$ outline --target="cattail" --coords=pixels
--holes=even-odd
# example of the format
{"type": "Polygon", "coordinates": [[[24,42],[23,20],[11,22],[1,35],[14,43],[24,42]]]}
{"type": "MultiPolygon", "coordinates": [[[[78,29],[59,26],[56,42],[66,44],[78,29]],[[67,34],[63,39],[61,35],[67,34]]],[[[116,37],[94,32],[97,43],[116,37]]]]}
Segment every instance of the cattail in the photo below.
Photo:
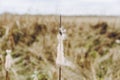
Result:
{"type": "Polygon", "coordinates": [[[67,31],[62,27],[59,29],[59,32],[57,36],[58,42],[57,51],[57,55],[56,64],[60,65],[64,65],[65,58],[64,57],[64,51],[63,40],[65,40],[66,36],[65,32],[67,31]]]}
{"type": "Polygon", "coordinates": [[[6,54],[5,60],[5,64],[6,76],[6,80],[10,80],[9,73],[12,67],[13,62],[11,54],[11,50],[6,50],[7,56],[6,54]]]}
{"type": "Polygon", "coordinates": [[[10,71],[12,67],[13,61],[11,54],[11,50],[6,50],[7,56],[6,54],[5,63],[5,69],[6,71],[10,71]]]}
{"type": "Polygon", "coordinates": [[[32,76],[33,80],[38,80],[38,76],[36,75],[38,75],[38,71],[34,71],[33,75],[32,76]]]}
{"type": "Polygon", "coordinates": [[[57,55],[56,64],[59,65],[59,80],[61,80],[62,68],[62,66],[71,66],[71,62],[69,62],[66,58],[65,60],[64,53],[64,47],[63,42],[66,38],[66,30],[62,27],[60,27],[59,32],[57,36],[58,42],[57,51],[57,55]]]}
{"type": "Polygon", "coordinates": [[[68,61],[64,56],[64,48],[63,41],[65,40],[67,36],[66,35],[66,31],[62,26],[59,30],[59,32],[57,36],[58,42],[57,51],[57,55],[56,64],[62,66],[71,66],[71,62],[68,61]]]}

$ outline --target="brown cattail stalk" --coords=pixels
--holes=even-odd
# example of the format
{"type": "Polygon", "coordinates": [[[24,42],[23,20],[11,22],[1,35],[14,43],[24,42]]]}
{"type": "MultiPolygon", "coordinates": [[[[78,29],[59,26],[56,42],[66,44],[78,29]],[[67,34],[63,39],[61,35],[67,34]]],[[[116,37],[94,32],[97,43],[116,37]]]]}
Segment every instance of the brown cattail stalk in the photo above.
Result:
{"type": "MultiPolygon", "coordinates": [[[[62,75],[61,70],[61,66],[59,66],[59,80],[61,80],[61,73],[62,75]]],[[[60,29],[61,27],[61,14],[60,16],[60,29]]]]}
{"type": "Polygon", "coordinates": [[[59,26],[60,28],[62,23],[61,20],[62,22],[61,16],[60,14],[60,24],[59,26]]]}
{"type": "Polygon", "coordinates": [[[61,80],[61,73],[62,75],[61,69],[61,65],[59,68],[59,80],[61,80]]]}
{"type": "Polygon", "coordinates": [[[10,80],[9,73],[6,69],[6,80],[10,80]]]}
{"type": "MultiPolygon", "coordinates": [[[[59,68],[59,80],[61,80],[61,73],[62,75],[61,70],[61,65],[59,68]]],[[[60,16],[60,29],[61,27],[61,14],[60,16]]]]}

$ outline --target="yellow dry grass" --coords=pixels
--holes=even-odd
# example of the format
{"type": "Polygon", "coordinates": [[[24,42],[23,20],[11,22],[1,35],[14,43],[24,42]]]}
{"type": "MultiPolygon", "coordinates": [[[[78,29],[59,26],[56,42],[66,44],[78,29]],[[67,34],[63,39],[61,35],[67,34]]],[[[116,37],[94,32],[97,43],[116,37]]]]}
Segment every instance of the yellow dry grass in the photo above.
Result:
{"type": "MultiPolygon", "coordinates": [[[[115,41],[120,39],[120,17],[108,17],[86,16],[76,16],[72,17],[68,16],[63,16],[62,19],[62,24],[67,31],[67,39],[64,44],[65,50],[65,57],[73,63],[75,67],[62,67],[62,78],[65,80],[120,80],[120,44],[115,41]]],[[[11,80],[33,80],[31,76],[33,75],[34,71],[38,71],[38,76],[39,80],[57,80],[58,78],[58,68],[55,63],[55,61],[57,53],[56,49],[57,47],[57,36],[59,25],[59,16],[55,16],[29,15],[19,15],[3,14],[1,15],[0,16],[0,67],[0,80],[5,80],[5,73],[4,62],[6,54],[5,51],[7,49],[12,49],[12,56],[14,60],[13,70],[9,73],[11,80]]]]}

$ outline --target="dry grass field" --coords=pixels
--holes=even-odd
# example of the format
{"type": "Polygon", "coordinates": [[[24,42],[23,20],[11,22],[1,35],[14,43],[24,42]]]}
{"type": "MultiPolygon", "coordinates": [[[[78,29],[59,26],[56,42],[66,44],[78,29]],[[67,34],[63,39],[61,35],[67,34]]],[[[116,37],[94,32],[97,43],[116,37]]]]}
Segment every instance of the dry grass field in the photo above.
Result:
{"type": "MultiPolygon", "coordinates": [[[[66,67],[62,66],[62,79],[65,80],[120,80],[120,17],[116,17],[90,16],[62,16],[62,25],[67,31],[67,38],[64,43],[64,49],[65,57],[70,61],[71,61],[74,66],[75,67],[66,67]]],[[[12,51],[12,55],[14,64],[12,66],[12,70],[9,72],[10,80],[33,80],[32,76],[36,70],[38,72],[37,77],[41,80],[58,80],[58,68],[55,62],[57,53],[57,36],[59,25],[59,16],[54,16],[30,15],[17,15],[7,14],[4,14],[0,15],[0,80],[5,80],[6,73],[5,70],[5,63],[6,49],[11,49],[12,51]]]]}

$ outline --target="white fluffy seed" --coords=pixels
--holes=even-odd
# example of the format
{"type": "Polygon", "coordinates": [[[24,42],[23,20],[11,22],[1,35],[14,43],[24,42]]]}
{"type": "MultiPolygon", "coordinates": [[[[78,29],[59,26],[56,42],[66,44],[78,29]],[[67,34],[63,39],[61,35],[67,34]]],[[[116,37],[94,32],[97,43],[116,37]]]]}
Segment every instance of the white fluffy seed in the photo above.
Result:
{"type": "Polygon", "coordinates": [[[11,70],[13,62],[13,60],[11,54],[11,50],[6,50],[7,56],[6,54],[5,61],[5,68],[7,71],[11,70]]]}
{"type": "Polygon", "coordinates": [[[63,42],[66,38],[66,30],[62,27],[58,30],[60,30],[60,34],[59,32],[57,36],[58,42],[57,51],[57,55],[56,64],[62,66],[71,66],[71,62],[69,62],[66,58],[65,60],[64,53],[64,47],[63,42]]]}

